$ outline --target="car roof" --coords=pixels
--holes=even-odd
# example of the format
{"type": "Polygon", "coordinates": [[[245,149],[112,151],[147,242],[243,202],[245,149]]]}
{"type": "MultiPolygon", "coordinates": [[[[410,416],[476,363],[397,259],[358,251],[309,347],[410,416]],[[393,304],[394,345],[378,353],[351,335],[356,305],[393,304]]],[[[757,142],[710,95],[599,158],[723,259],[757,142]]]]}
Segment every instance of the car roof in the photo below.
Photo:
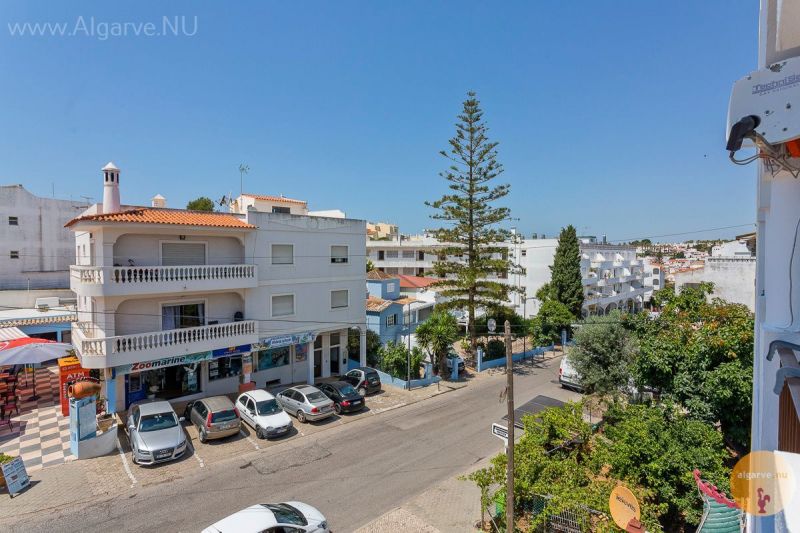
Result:
{"type": "Polygon", "coordinates": [[[257,402],[270,400],[275,398],[274,396],[268,392],[262,389],[256,389],[246,392],[242,395],[248,396],[257,402]]]}
{"type": "Polygon", "coordinates": [[[316,387],[309,385],[299,385],[301,386],[292,387],[296,390],[304,394],[310,394],[308,393],[318,392],[318,389],[316,387]]]}
{"type": "Polygon", "coordinates": [[[262,531],[277,524],[275,517],[272,511],[259,504],[256,504],[241,510],[218,521],[211,526],[223,533],[254,532],[262,531]]]}
{"type": "Polygon", "coordinates": [[[335,388],[340,389],[344,387],[352,387],[352,385],[351,384],[344,381],[335,381],[327,383],[327,384],[335,388]]]}
{"type": "Polygon", "coordinates": [[[377,370],[371,367],[361,366],[357,367],[354,369],[366,372],[373,372],[377,373],[377,370]]]}
{"type": "Polygon", "coordinates": [[[205,404],[210,411],[215,412],[225,410],[229,410],[234,408],[234,406],[230,399],[225,396],[213,396],[215,397],[202,398],[200,401],[205,404]]]}
{"type": "Polygon", "coordinates": [[[161,401],[145,402],[138,404],[139,410],[141,415],[146,415],[170,412],[174,412],[172,405],[167,401],[163,400],[161,401]]]}

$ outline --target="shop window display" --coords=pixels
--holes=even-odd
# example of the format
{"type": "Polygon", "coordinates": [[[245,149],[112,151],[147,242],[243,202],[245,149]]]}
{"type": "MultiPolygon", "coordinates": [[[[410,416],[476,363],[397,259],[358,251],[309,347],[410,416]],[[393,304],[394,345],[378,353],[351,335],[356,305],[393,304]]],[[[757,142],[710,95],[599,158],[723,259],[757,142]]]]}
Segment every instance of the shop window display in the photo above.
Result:
{"type": "Polygon", "coordinates": [[[235,356],[223,357],[209,361],[209,380],[212,381],[218,379],[222,379],[230,377],[239,376],[242,369],[242,358],[240,354],[235,356]]]}
{"type": "Polygon", "coordinates": [[[284,366],[290,364],[291,347],[286,347],[271,349],[258,352],[258,360],[257,367],[258,371],[284,366]]]}

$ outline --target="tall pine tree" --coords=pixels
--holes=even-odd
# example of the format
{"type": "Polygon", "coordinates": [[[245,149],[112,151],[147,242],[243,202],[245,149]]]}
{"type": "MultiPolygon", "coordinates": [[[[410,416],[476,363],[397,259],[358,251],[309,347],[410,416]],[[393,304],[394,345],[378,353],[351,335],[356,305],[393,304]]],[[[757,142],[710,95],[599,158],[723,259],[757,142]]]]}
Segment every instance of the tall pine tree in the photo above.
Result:
{"type": "Polygon", "coordinates": [[[441,294],[447,298],[444,308],[465,309],[468,315],[473,352],[476,344],[475,325],[476,309],[508,305],[509,293],[516,288],[497,280],[519,270],[508,258],[506,247],[497,245],[510,237],[510,232],[497,226],[509,218],[510,210],[506,207],[496,207],[493,203],[509,194],[509,184],[491,185],[492,181],[504,171],[497,159],[497,142],[491,142],[487,135],[487,126],[482,120],[483,112],[474,92],[469,92],[455,126],[456,134],[449,142],[450,148],[439,153],[452,163],[447,170],[439,173],[447,182],[451,192],[426,205],[437,210],[430,218],[446,222],[447,226],[432,231],[433,236],[446,246],[438,251],[440,260],[435,263],[434,270],[438,276],[446,279],[437,283],[442,289],[441,294]]]}
{"type": "Polygon", "coordinates": [[[581,317],[581,311],[584,299],[580,263],[581,259],[578,238],[574,227],[570,225],[561,230],[553,264],[551,268],[550,296],[567,306],[571,313],[577,318],[581,317]]]}

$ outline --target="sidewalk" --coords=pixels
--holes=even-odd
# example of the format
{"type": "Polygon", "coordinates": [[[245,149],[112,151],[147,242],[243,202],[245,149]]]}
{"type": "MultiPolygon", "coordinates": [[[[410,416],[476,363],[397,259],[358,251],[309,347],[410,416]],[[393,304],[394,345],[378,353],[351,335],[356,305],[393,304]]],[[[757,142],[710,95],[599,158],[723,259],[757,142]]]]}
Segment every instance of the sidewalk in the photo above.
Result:
{"type": "MultiPolygon", "coordinates": [[[[442,533],[480,531],[475,527],[480,518],[480,491],[473,482],[460,480],[457,476],[447,479],[409,501],[356,530],[356,533],[391,533],[399,531],[413,531],[425,533],[442,533]]],[[[488,462],[488,458],[468,471],[470,472],[484,467],[488,462]]]]}

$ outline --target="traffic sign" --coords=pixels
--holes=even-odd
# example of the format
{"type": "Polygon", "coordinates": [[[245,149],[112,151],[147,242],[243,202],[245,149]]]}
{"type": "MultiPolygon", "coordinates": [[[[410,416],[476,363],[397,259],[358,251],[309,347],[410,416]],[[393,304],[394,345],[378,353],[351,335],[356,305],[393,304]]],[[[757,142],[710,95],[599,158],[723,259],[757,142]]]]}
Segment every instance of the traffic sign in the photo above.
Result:
{"type": "Polygon", "coordinates": [[[487,320],[487,327],[490,333],[494,333],[496,330],[497,324],[495,319],[491,318],[487,320]]]}
{"type": "Polygon", "coordinates": [[[506,446],[508,445],[508,430],[506,426],[497,423],[493,423],[491,429],[492,434],[503,440],[506,446]]]}

